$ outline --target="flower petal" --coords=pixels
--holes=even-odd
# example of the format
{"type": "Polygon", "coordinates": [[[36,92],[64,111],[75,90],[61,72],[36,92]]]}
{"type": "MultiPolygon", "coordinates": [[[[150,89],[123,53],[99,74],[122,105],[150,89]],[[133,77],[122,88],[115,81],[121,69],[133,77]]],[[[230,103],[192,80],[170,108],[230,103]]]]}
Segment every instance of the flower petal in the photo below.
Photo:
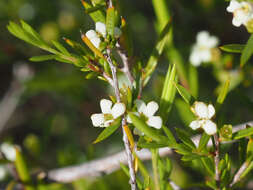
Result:
{"type": "Polygon", "coordinates": [[[194,105],[194,110],[196,115],[200,118],[208,118],[208,109],[206,104],[202,102],[195,102],[194,105]]]}
{"type": "Polygon", "coordinates": [[[209,104],[208,107],[208,119],[211,119],[213,117],[215,113],[215,109],[213,105],[211,104],[209,104]]]}
{"type": "Polygon", "coordinates": [[[111,114],[112,101],[106,99],[102,99],[100,102],[100,104],[101,110],[103,114],[111,114]]]}
{"type": "Polygon", "coordinates": [[[143,113],[146,108],[146,105],[144,101],[138,99],[134,101],[136,102],[135,103],[137,107],[137,111],[140,113],[143,113]]]}
{"type": "Polygon", "coordinates": [[[121,103],[115,103],[113,107],[112,108],[112,112],[111,113],[113,116],[113,118],[117,118],[122,115],[124,114],[126,109],[125,104],[121,103]]]}
{"type": "Polygon", "coordinates": [[[96,37],[89,39],[93,45],[97,48],[99,48],[100,44],[101,41],[99,37],[96,37]]]}
{"type": "Polygon", "coordinates": [[[206,121],[203,125],[202,127],[207,134],[210,135],[214,135],[217,131],[217,127],[215,123],[210,120],[206,120],[206,121]]]}
{"type": "Polygon", "coordinates": [[[96,32],[94,30],[90,30],[85,33],[86,37],[90,39],[90,41],[93,37],[94,38],[98,37],[96,32]]]}
{"type": "Polygon", "coordinates": [[[148,117],[149,117],[153,116],[156,112],[158,110],[159,106],[155,101],[152,101],[148,103],[146,107],[146,110],[145,108],[143,114],[148,117]]]}
{"type": "Polygon", "coordinates": [[[8,143],[3,143],[0,148],[2,153],[4,154],[7,159],[11,161],[15,161],[16,159],[16,150],[14,146],[8,143]]]}
{"type": "Polygon", "coordinates": [[[114,120],[108,120],[104,122],[103,127],[107,127],[111,125],[114,120]]]}
{"type": "Polygon", "coordinates": [[[199,120],[195,120],[191,122],[189,126],[194,130],[195,130],[201,127],[202,122],[199,120]]]}
{"type": "Polygon", "coordinates": [[[106,37],[106,25],[104,23],[100,22],[96,22],[96,31],[100,33],[100,35],[101,33],[103,37],[106,37]]]}
{"type": "Polygon", "coordinates": [[[226,10],[229,12],[233,12],[237,9],[241,8],[241,4],[237,1],[235,0],[231,0],[229,5],[226,10]]]}
{"type": "Polygon", "coordinates": [[[92,122],[93,126],[97,127],[101,127],[104,123],[105,122],[104,115],[105,114],[100,113],[102,114],[92,114],[91,117],[92,122]]]}
{"type": "Polygon", "coordinates": [[[147,123],[148,125],[157,129],[160,129],[162,126],[162,120],[160,116],[152,116],[148,118],[147,123]]]}

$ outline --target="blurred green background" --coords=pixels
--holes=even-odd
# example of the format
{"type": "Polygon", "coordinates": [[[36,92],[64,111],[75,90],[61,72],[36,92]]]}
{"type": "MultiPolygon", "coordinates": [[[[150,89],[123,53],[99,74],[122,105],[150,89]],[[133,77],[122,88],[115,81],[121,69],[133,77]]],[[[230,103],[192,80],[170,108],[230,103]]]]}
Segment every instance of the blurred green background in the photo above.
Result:
{"type": "MultiPolygon", "coordinates": [[[[12,143],[20,145],[27,158],[32,172],[76,164],[111,154],[123,149],[123,144],[121,140],[121,132],[119,131],[101,144],[91,145],[102,129],[92,127],[90,119],[91,113],[100,112],[99,103],[100,98],[107,98],[112,92],[108,85],[102,81],[85,79],[85,75],[76,68],[71,65],[51,61],[47,62],[35,63],[28,61],[30,57],[43,54],[43,51],[15,38],[7,31],[6,26],[10,20],[18,22],[21,18],[35,28],[46,41],[57,40],[63,42],[62,37],[66,37],[81,42],[79,30],[85,31],[95,26],[84,10],[79,0],[0,0],[0,96],[3,97],[10,87],[13,76],[12,72],[14,65],[25,63],[32,67],[34,71],[34,77],[26,83],[26,89],[16,110],[9,120],[4,129],[0,134],[0,142],[8,141],[12,143]]],[[[174,32],[174,43],[185,60],[185,65],[188,66],[188,58],[197,33],[202,30],[206,30],[220,39],[220,44],[245,43],[250,35],[244,27],[237,28],[232,25],[232,15],[226,12],[227,2],[220,0],[167,0],[173,20],[174,32]]],[[[129,24],[133,39],[135,59],[146,62],[158,36],[155,29],[156,19],[151,0],[120,0],[121,12],[129,24]]],[[[252,119],[253,97],[252,79],[253,73],[252,66],[248,64],[241,83],[229,94],[223,109],[222,115],[223,121],[236,124],[252,119]]],[[[117,172],[111,175],[103,177],[96,181],[80,181],[73,184],[61,186],[60,189],[128,189],[128,178],[121,172],[117,172]]],[[[211,66],[198,67],[199,75],[199,99],[208,102],[214,100],[216,96],[214,92],[219,83],[215,77],[211,66]]],[[[144,97],[146,101],[154,99],[159,100],[162,85],[169,63],[166,56],[162,56],[157,70],[148,87],[144,88],[144,97]]],[[[169,117],[169,127],[186,126],[180,115],[184,115],[174,107],[169,117]]],[[[189,176],[186,171],[193,171],[186,165],[176,167],[177,175],[188,176],[193,182],[200,180],[189,176]]],[[[235,55],[232,59],[233,63],[232,68],[237,68],[239,64],[239,56],[235,55]]],[[[2,187],[11,179],[7,178],[2,183],[2,187]]],[[[182,180],[183,183],[189,180],[182,180]]],[[[178,99],[178,104],[182,103],[178,99]]]]}

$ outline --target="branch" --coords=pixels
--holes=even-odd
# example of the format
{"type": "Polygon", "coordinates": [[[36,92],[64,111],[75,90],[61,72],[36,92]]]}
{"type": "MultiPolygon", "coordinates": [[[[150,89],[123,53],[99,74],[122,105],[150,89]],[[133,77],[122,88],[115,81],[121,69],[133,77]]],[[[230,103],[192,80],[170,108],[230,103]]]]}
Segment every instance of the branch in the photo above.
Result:
{"type": "Polygon", "coordinates": [[[19,65],[14,65],[13,72],[13,80],[9,89],[3,98],[0,103],[0,133],[3,131],[6,124],[14,112],[16,108],[17,107],[22,94],[25,90],[24,82],[28,80],[33,76],[33,72],[29,66],[25,64],[21,64],[19,65]]]}
{"type": "Polygon", "coordinates": [[[239,169],[235,175],[231,184],[230,185],[231,188],[232,186],[240,181],[242,173],[247,169],[251,161],[245,161],[239,169]]]}
{"type": "Polygon", "coordinates": [[[214,134],[215,150],[215,155],[214,159],[215,165],[215,179],[217,186],[218,189],[220,189],[220,180],[219,167],[220,157],[219,153],[220,155],[219,150],[220,142],[218,136],[218,134],[214,134]]]}
{"type": "MultiPolygon", "coordinates": [[[[84,177],[96,177],[101,176],[104,174],[109,174],[120,168],[120,163],[127,164],[127,157],[124,150],[120,152],[103,158],[102,158],[89,162],[78,165],[66,167],[66,168],[55,169],[48,172],[46,175],[48,179],[54,181],[64,183],[68,183],[84,177]]],[[[151,158],[151,154],[149,150],[147,149],[143,149],[139,151],[136,151],[138,158],[145,161],[146,160],[150,160],[151,158]]],[[[160,148],[159,150],[159,154],[162,158],[163,157],[170,155],[173,153],[173,149],[165,147],[167,148],[160,148]]],[[[246,124],[249,125],[253,125],[253,121],[250,121],[245,123],[237,125],[233,127],[233,132],[235,132],[245,128],[246,124]]],[[[194,144],[198,145],[200,139],[200,135],[199,135],[192,137],[194,144]]],[[[211,140],[210,142],[209,140],[208,146],[212,146],[211,140]]],[[[235,141],[231,141],[229,142],[223,142],[226,143],[230,143],[235,141]]]]}

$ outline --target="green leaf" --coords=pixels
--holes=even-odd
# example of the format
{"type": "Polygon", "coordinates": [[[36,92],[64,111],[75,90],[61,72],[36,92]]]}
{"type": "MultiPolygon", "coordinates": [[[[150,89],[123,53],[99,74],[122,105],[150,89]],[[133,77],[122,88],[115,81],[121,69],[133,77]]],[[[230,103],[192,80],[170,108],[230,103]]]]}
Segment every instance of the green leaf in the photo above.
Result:
{"type": "Polygon", "coordinates": [[[139,130],[145,134],[147,136],[160,143],[166,143],[164,144],[168,143],[168,141],[166,137],[160,134],[159,135],[159,131],[151,127],[150,127],[143,121],[137,116],[133,113],[129,113],[129,115],[132,121],[134,126],[139,130]]]}
{"type": "Polygon", "coordinates": [[[197,159],[201,159],[199,158],[204,157],[197,154],[186,154],[188,155],[184,155],[181,159],[183,161],[187,162],[188,161],[192,161],[197,159]]]}
{"type": "Polygon", "coordinates": [[[162,128],[168,138],[168,142],[170,146],[171,144],[172,146],[176,144],[177,144],[176,140],[174,136],[171,132],[169,128],[163,125],[162,124],[162,128]]]}
{"type": "Polygon", "coordinates": [[[175,97],[176,91],[176,89],[174,83],[175,83],[177,82],[176,69],[175,63],[172,67],[171,64],[168,69],[163,87],[163,89],[160,101],[160,114],[162,118],[165,124],[168,118],[168,115],[172,107],[173,102],[175,97]]]}
{"type": "Polygon", "coordinates": [[[198,96],[198,72],[196,67],[191,64],[190,63],[189,70],[189,84],[190,90],[192,95],[197,98],[198,96]]]}
{"type": "Polygon", "coordinates": [[[66,48],[61,44],[58,42],[53,40],[52,42],[55,47],[62,53],[65,55],[70,56],[70,54],[66,48]]]}
{"type": "Polygon", "coordinates": [[[25,189],[28,190],[35,190],[35,188],[32,183],[31,176],[30,176],[28,168],[25,160],[20,150],[18,149],[20,148],[15,147],[16,151],[16,155],[15,166],[19,177],[23,184],[25,184],[25,189]]]}
{"type": "Polygon", "coordinates": [[[220,93],[219,94],[218,98],[217,99],[217,103],[221,105],[221,103],[222,105],[226,97],[229,90],[230,81],[231,80],[227,79],[220,93]]]}
{"type": "Polygon", "coordinates": [[[166,147],[169,145],[165,143],[164,144],[162,143],[152,142],[154,141],[150,142],[144,142],[138,141],[137,146],[137,147],[142,148],[154,149],[159,148],[166,147]]]}
{"type": "Polygon", "coordinates": [[[185,131],[186,130],[183,130],[179,128],[175,128],[176,130],[176,132],[179,138],[183,143],[189,147],[189,148],[194,149],[196,148],[195,144],[193,143],[189,136],[185,131]]]}
{"type": "Polygon", "coordinates": [[[172,148],[175,148],[175,152],[176,152],[183,155],[187,155],[192,153],[192,149],[188,146],[183,143],[179,144],[177,144],[172,148]]]}
{"type": "Polygon", "coordinates": [[[112,37],[114,37],[115,20],[115,12],[114,7],[111,7],[107,9],[106,20],[106,30],[108,34],[112,37]]]}
{"type": "Polygon", "coordinates": [[[200,139],[199,143],[198,148],[200,151],[206,148],[207,143],[209,142],[210,136],[205,133],[203,133],[200,139]]]}
{"type": "Polygon", "coordinates": [[[215,169],[214,163],[212,159],[208,157],[201,157],[201,162],[206,170],[212,178],[213,175],[214,177],[214,167],[215,169]]]}
{"type": "Polygon", "coordinates": [[[21,19],[21,24],[24,30],[29,33],[35,38],[39,41],[42,42],[44,42],[40,35],[28,24],[24,21],[22,20],[21,19]]]}
{"type": "Polygon", "coordinates": [[[29,60],[35,62],[45,61],[57,59],[56,58],[59,56],[55,55],[44,55],[40,56],[35,56],[30,58],[29,60]]]}
{"type": "Polygon", "coordinates": [[[253,127],[248,127],[250,128],[243,129],[234,133],[233,132],[232,139],[235,140],[236,140],[246,137],[253,135],[253,127]]]}
{"type": "MultiPolygon", "coordinates": [[[[95,10],[97,11],[91,12],[90,11],[89,15],[95,23],[98,22],[106,23],[105,22],[105,15],[103,11],[99,9],[95,10]]],[[[93,6],[85,1],[86,0],[81,0],[82,4],[85,9],[85,10],[89,10],[89,9],[93,8],[93,6]]]]}
{"type": "Polygon", "coordinates": [[[226,45],[219,47],[220,49],[226,52],[233,53],[242,53],[242,52],[245,47],[245,45],[241,44],[229,44],[227,45],[226,45]]]}
{"type": "Polygon", "coordinates": [[[169,38],[169,36],[171,25],[171,19],[166,25],[161,33],[157,43],[156,44],[155,48],[154,48],[146,66],[144,69],[143,76],[142,75],[143,85],[145,86],[149,80],[157,65],[158,61],[158,60],[164,49],[166,43],[169,38]]]}
{"type": "Polygon", "coordinates": [[[241,175],[240,178],[241,179],[245,177],[253,168],[253,161],[251,161],[248,165],[248,166],[241,175]]]}
{"type": "Polygon", "coordinates": [[[184,100],[184,101],[190,105],[192,105],[194,103],[195,99],[184,87],[179,84],[174,83],[174,85],[175,85],[178,92],[184,100]]]}
{"type": "Polygon", "coordinates": [[[240,66],[243,67],[252,55],[253,53],[253,35],[251,35],[244,49],[243,50],[240,61],[240,66]]]}
{"type": "Polygon", "coordinates": [[[113,124],[107,127],[101,132],[97,138],[93,143],[94,144],[95,144],[104,140],[114,133],[119,127],[120,125],[121,118],[116,119],[113,123],[111,123],[113,124]]]}

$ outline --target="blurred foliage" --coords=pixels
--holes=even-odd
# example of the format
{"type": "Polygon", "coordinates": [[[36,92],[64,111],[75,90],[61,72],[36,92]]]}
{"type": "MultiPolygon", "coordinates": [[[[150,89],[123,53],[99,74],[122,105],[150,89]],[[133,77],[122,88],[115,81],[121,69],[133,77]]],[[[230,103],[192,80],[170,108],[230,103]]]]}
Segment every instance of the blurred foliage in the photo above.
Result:
{"type": "MultiPolygon", "coordinates": [[[[64,42],[62,37],[70,38],[82,43],[79,30],[85,31],[93,27],[93,21],[85,14],[80,1],[68,0],[55,1],[45,0],[0,0],[0,70],[1,74],[0,93],[2,98],[10,85],[12,78],[12,69],[14,64],[25,63],[31,65],[35,72],[34,78],[26,84],[27,89],[22,97],[21,102],[16,112],[8,123],[4,132],[0,135],[1,141],[10,141],[21,146],[27,156],[31,168],[35,171],[42,169],[51,169],[76,164],[116,152],[123,147],[120,131],[113,135],[110,141],[106,140],[101,144],[91,145],[101,130],[91,126],[90,115],[98,111],[98,101],[108,93],[113,93],[110,87],[105,87],[104,81],[92,80],[85,80],[84,74],[71,65],[60,63],[56,61],[48,61],[41,63],[30,63],[29,58],[36,55],[44,55],[45,52],[13,37],[7,30],[6,26],[10,20],[18,22],[21,18],[34,27],[46,42],[53,40],[64,42]]],[[[201,30],[207,30],[220,38],[220,44],[246,43],[249,35],[244,27],[236,28],[231,25],[231,15],[225,11],[228,2],[218,0],[167,0],[167,6],[171,7],[173,24],[174,45],[181,54],[184,64],[189,71],[186,75],[193,80],[194,72],[188,63],[188,58],[197,33],[201,30]]],[[[246,64],[244,70],[234,71],[240,64],[239,55],[222,52],[223,56],[219,63],[215,65],[206,65],[198,68],[198,74],[199,86],[190,90],[194,96],[201,97],[202,101],[215,101],[218,93],[231,73],[235,76],[231,79],[229,87],[233,92],[228,94],[220,112],[219,123],[227,123],[236,124],[252,119],[253,109],[253,90],[252,86],[253,70],[252,64],[246,64]],[[214,99],[209,99],[211,94],[214,99]]],[[[119,2],[122,14],[129,25],[134,45],[133,55],[137,55],[136,60],[141,59],[147,62],[158,37],[156,31],[158,27],[151,1],[120,0],[119,2]]],[[[58,184],[40,185],[39,190],[50,189],[54,190],[63,189],[95,189],[103,190],[112,189],[130,189],[127,185],[128,179],[122,171],[118,171],[110,175],[102,177],[96,180],[78,180],[72,184],[62,185],[58,184]]],[[[194,184],[201,182],[203,176],[194,176],[199,166],[193,162],[193,167],[187,162],[183,165],[179,165],[179,159],[174,159],[171,179],[183,187],[190,187],[189,183],[194,184]]],[[[144,99],[159,99],[162,90],[161,86],[165,78],[169,63],[165,55],[160,60],[155,75],[145,89],[144,99]]],[[[172,106],[168,121],[169,126],[187,126],[193,118],[188,105],[177,96],[175,100],[175,106],[172,106]]],[[[8,176],[0,186],[4,188],[10,180],[8,176]]],[[[188,133],[195,134],[188,127],[184,127],[188,133]]],[[[234,161],[233,165],[240,165],[234,161]]],[[[189,85],[194,84],[192,80],[189,85]]]]}

